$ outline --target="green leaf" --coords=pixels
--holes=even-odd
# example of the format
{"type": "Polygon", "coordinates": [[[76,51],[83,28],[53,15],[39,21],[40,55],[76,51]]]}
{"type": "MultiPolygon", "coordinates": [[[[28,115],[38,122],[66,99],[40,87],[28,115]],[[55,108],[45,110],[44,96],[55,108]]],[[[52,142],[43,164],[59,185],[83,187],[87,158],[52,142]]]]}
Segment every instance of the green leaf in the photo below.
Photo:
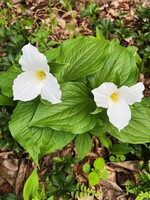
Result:
{"type": "Polygon", "coordinates": [[[90,172],[88,176],[89,183],[92,187],[93,186],[99,183],[100,179],[100,176],[95,172],[90,172]]]}
{"type": "Polygon", "coordinates": [[[89,163],[87,163],[83,165],[83,172],[87,174],[89,173],[91,168],[89,163]]]}
{"type": "Polygon", "coordinates": [[[103,170],[101,173],[101,177],[103,180],[107,180],[109,177],[109,172],[107,170],[103,170]]]}
{"type": "Polygon", "coordinates": [[[23,196],[24,200],[30,200],[34,199],[34,198],[36,195],[38,191],[39,184],[38,179],[38,175],[36,170],[34,168],[34,170],[28,178],[24,186],[23,192],[23,196]]]}
{"type": "Polygon", "coordinates": [[[99,170],[103,170],[105,166],[105,160],[102,158],[98,158],[94,161],[94,165],[95,169],[99,170]]]}
{"type": "Polygon", "coordinates": [[[127,154],[128,153],[132,151],[133,149],[134,148],[127,146],[129,145],[123,144],[114,144],[110,150],[112,154],[121,155],[127,154]]]}
{"type": "MultiPolygon", "coordinates": [[[[54,60],[58,57],[60,52],[60,48],[59,47],[57,48],[53,48],[48,50],[44,53],[49,63],[50,62],[54,60]]],[[[51,66],[50,67],[51,69],[51,66]]]]}
{"type": "Polygon", "coordinates": [[[78,154],[81,159],[81,160],[88,154],[91,149],[92,145],[92,140],[89,134],[87,133],[83,133],[85,134],[78,135],[75,140],[75,146],[78,154]]]}
{"type": "Polygon", "coordinates": [[[88,88],[83,84],[78,82],[74,83],[69,82],[64,84],[63,84],[61,88],[62,92],[62,102],[58,104],[54,105],[48,105],[40,104],[30,124],[30,126],[44,127],[49,127],[58,130],[69,132],[75,134],[81,134],[86,132],[92,129],[95,125],[97,117],[97,115],[93,115],[90,113],[95,110],[96,106],[93,100],[92,99],[92,95],[88,88]]]}
{"type": "Polygon", "coordinates": [[[10,67],[7,71],[3,72],[0,72],[0,83],[1,93],[8,97],[12,97],[13,96],[12,89],[13,82],[14,80],[18,75],[19,74],[21,73],[21,68],[15,67],[10,67]]]}
{"type": "Polygon", "coordinates": [[[90,132],[91,134],[96,136],[99,137],[103,136],[106,131],[106,129],[104,125],[102,120],[98,119],[95,126],[90,132]]]}
{"type": "Polygon", "coordinates": [[[129,51],[124,47],[121,46],[117,44],[114,44],[110,42],[109,44],[109,48],[105,48],[105,51],[107,51],[107,56],[105,56],[103,60],[102,58],[101,61],[99,65],[99,70],[88,78],[93,89],[94,88],[95,88],[102,84],[104,82],[117,82],[118,85],[118,81],[120,85],[121,85],[125,84],[129,86],[135,84],[137,81],[138,76],[137,72],[137,68],[135,59],[130,51],[129,51]],[[130,75],[130,74],[132,73],[132,79],[130,75]]]}
{"type": "Polygon", "coordinates": [[[125,143],[140,144],[145,143],[149,143],[150,141],[150,134],[149,136],[150,130],[150,99],[146,98],[144,98],[141,103],[136,103],[133,107],[131,111],[132,113],[132,117],[129,123],[129,125],[119,132],[117,128],[113,127],[110,123],[109,124],[108,117],[105,117],[104,122],[105,128],[106,128],[108,133],[115,137],[119,140],[125,143]]]}
{"type": "Polygon", "coordinates": [[[105,38],[102,33],[99,29],[100,28],[96,27],[96,38],[100,40],[105,40],[105,38]]]}
{"type": "Polygon", "coordinates": [[[103,111],[103,108],[99,107],[98,106],[94,112],[91,112],[91,114],[97,114],[103,111]]]}
{"type": "Polygon", "coordinates": [[[0,106],[4,105],[9,106],[13,106],[14,104],[13,105],[13,100],[12,99],[5,96],[1,94],[0,95],[0,106]]]}
{"type": "Polygon", "coordinates": [[[67,40],[60,47],[60,54],[56,61],[59,63],[64,63],[68,64],[68,66],[57,74],[58,80],[65,81],[79,80],[81,78],[94,73],[100,69],[101,67],[100,63],[109,55],[107,49],[108,51],[109,45],[108,47],[109,42],[105,40],[101,41],[93,37],[79,37],[79,38],[67,40]]]}
{"type": "Polygon", "coordinates": [[[107,136],[103,135],[98,137],[100,138],[99,139],[103,146],[109,149],[112,147],[112,142],[111,141],[107,136]]]}
{"type": "Polygon", "coordinates": [[[36,99],[36,100],[28,102],[19,102],[12,115],[12,117],[9,126],[12,135],[17,142],[29,152],[32,158],[36,164],[38,164],[38,160],[43,156],[65,146],[73,140],[75,136],[69,133],[68,133],[61,131],[55,131],[49,128],[45,128],[29,127],[30,122],[35,112],[38,107],[39,103],[38,99],[36,99]]]}
{"type": "Polygon", "coordinates": [[[17,198],[14,194],[10,193],[6,194],[1,196],[0,194],[0,198],[3,200],[17,200],[17,198]]]}

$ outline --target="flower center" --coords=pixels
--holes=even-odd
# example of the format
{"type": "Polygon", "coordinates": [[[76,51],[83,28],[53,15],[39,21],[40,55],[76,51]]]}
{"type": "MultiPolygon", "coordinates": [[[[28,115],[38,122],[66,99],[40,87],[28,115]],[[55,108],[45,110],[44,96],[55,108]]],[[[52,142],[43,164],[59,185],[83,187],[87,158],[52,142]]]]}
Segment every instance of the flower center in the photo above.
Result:
{"type": "Polygon", "coordinates": [[[110,97],[112,101],[117,102],[119,101],[119,95],[116,91],[115,93],[113,93],[110,97]]]}
{"type": "Polygon", "coordinates": [[[46,73],[42,70],[38,70],[36,73],[36,75],[39,80],[43,80],[46,76],[46,73]]]}

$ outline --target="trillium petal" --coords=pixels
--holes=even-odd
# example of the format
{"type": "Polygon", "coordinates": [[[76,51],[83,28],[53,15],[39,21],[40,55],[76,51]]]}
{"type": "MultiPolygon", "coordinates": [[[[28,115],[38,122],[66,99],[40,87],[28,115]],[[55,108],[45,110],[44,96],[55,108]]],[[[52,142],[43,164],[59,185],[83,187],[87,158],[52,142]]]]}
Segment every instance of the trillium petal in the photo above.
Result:
{"type": "Polygon", "coordinates": [[[44,54],[40,53],[37,48],[32,45],[30,43],[26,45],[22,48],[22,51],[23,53],[19,60],[19,63],[22,67],[23,71],[29,71],[42,70],[46,72],[49,72],[49,67],[47,63],[47,60],[44,54]]]}
{"type": "Polygon", "coordinates": [[[143,92],[145,88],[143,84],[143,83],[140,82],[130,87],[124,86],[122,86],[122,87],[118,89],[119,95],[122,98],[130,105],[134,104],[136,102],[140,102],[143,96],[143,92]]]}
{"type": "Polygon", "coordinates": [[[129,122],[131,118],[131,111],[128,105],[124,100],[120,98],[118,102],[116,102],[110,101],[109,106],[109,108],[107,110],[107,114],[109,118],[110,123],[112,124],[119,129],[119,131],[128,125],[129,122]]]}
{"type": "Polygon", "coordinates": [[[36,72],[24,72],[20,74],[19,74],[15,80],[14,81],[13,86],[13,90],[14,100],[29,101],[37,97],[41,92],[41,90],[43,86],[43,81],[40,81],[36,78],[35,73],[36,72]]]}
{"type": "Polygon", "coordinates": [[[94,100],[97,106],[100,107],[108,108],[108,106],[110,99],[110,95],[116,91],[117,90],[117,86],[113,83],[106,82],[104,83],[97,88],[93,89],[92,92],[94,96],[94,100]]]}
{"type": "Polygon", "coordinates": [[[61,93],[60,86],[57,81],[57,80],[51,73],[47,73],[46,76],[46,80],[45,78],[43,89],[42,87],[41,95],[42,99],[44,99],[51,102],[53,104],[55,104],[61,102],[61,93]]]}

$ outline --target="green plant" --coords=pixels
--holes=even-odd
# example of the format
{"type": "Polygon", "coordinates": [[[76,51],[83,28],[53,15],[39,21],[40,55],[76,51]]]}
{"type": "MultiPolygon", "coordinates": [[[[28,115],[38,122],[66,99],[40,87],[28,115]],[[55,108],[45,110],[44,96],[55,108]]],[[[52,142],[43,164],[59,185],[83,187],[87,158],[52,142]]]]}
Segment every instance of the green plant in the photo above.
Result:
{"type": "MultiPolygon", "coordinates": [[[[11,107],[1,106],[0,107],[0,136],[1,134],[0,141],[0,147],[1,151],[4,151],[11,150],[17,154],[17,155],[21,155],[23,151],[22,147],[15,141],[11,135],[11,134],[8,127],[8,122],[9,122],[12,110],[12,108],[11,107]]],[[[12,103],[10,100],[9,103],[12,103]]],[[[5,101],[6,103],[6,98],[5,101]]]]}
{"type": "MultiPolygon", "coordinates": [[[[47,57],[50,68],[50,72],[57,78],[61,86],[62,100],[59,104],[54,105],[43,100],[39,97],[31,101],[21,101],[16,104],[9,125],[9,129],[12,135],[22,147],[28,150],[36,165],[42,156],[65,146],[72,141],[75,141],[75,145],[78,153],[81,159],[90,151],[92,143],[92,131],[96,128],[102,133],[108,132],[111,135],[125,143],[142,143],[149,142],[148,129],[149,131],[149,122],[146,120],[149,115],[149,99],[145,97],[141,103],[137,103],[131,107],[132,117],[127,129],[123,129],[120,134],[119,130],[110,123],[108,118],[106,109],[97,107],[94,100],[92,90],[105,82],[110,82],[114,83],[120,87],[124,85],[129,86],[134,85],[137,81],[139,72],[137,68],[135,56],[135,48],[128,48],[122,47],[115,41],[108,41],[102,38],[99,33],[99,38],[92,37],[80,36],[75,39],[69,39],[53,49],[49,48],[48,50],[40,49],[47,57]],[[32,133],[32,142],[28,139],[32,133]],[[139,130],[137,135],[136,129],[137,125],[139,130]],[[142,125],[138,122],[142,121],[142,125]],[[144,132],[145,137],[142,136],[144,132]]],[[[7,70],[8,71],[1,72],[0,81],[1,93],[7,97],[12,99],[13,95],[12,87],[14,79],[15,79],[23,73],[18,65],[14,65],[7,70]]],[[[110,149],[112,144],[107,144],[110,149]]],[[[140,82],[138,85],[142,85],[140,82]]]]}
{"type": "Polygon", "coordinates": [[[10,193],[6,194],[1,196],[0,194],[0,199],[3,200],[17,200],[17,198],[14,194],[10,193]]]}
{"type": "Polygon", "coordinates": [[[73,10],[72,9],[72,5],[71,0],[61,0],[60,2],[64,7],[67,11],[73,10]]]}
{"type": "Polygon", "coordinates": [[[89,17],[93,20],[95,20],[97,17],[97,15],[100,11],[97,3],[93,2],[91,2],[90,5],[86,6],[82,12],[81,13],[81,17],[89,17]]]}
{"type": "MultiPolygon", "coordinates": [[[[71,153],[68,153],[67,155],[63,157],[57,156],[53,158],[52,167],[50,170],[50,172],[45,174],[42,180],[42,183],[45,183],[40,186],[39,185],[38,175],[35,169],[34,171],[33,171],[27,180],[25,184],[23,192],[23,196],[25,200],[30,200],[32,197],[34,200],[38,199],[39,200],[43,200],[52,199],[52,197],[57,198],[61,197],[61,198],[65,199],[69,199],[70,195],[72,194],[72,195],[76,193],[76,190],[80,192],[80,186],[76,188],[76,184],[74,176],[72,171],[72,167],[70,167],[74,164],[77,164],[80,160],[75,157],[73,157],[71,153]]],[[[88,194],[92,191],[87,190],[88,192],[87,191],[88,194]]]]}
{"type": "Polygon", "coordinates": [[[100,182],[100,178],[101,179],[105,180],[108,179],[109,175],[108,171],[104,169],[105,165],[105,160],[102,158],[97,158],[94,162],[93,164],[93,168],[91,168],[91,173],[90,170],[90,165],[88,164],[83,165],[83,171],[88,174],[88,180],[90,185],[92,186],[98,184],[100,182]]]}
{"type": "Polygon", "coordinates": [[[127,192],[135,195],[136,196],[138,196],[142,192],[144,193],[149,192],[150,178],[150,173],[149,173],[145,171],[143,172],[138,173],[140,174],[135,175],[136,181],[138,181],[138,183],[135,183],[128,180],[126,183],[126,190],[127,192]]]}
{"type": "Polygon", "coordinates": [[[109,157],[110,161],[115,162],[125,161],[126,159],[125,155],[129,153],[133,152],[133,148],[130,146],[126,144],[120,143],[122,144],[117,143],[119,144],[113,144],[111,148],[110,149],[110,153],[113,154],[109,157]]]}
{"type": "Polygon", "coordinates": [[[85,7],[85,8],[81,13],[81,17],[89,17],[92,21],[92,26],[91,24],[90,29],[94,30],[95,32],[96,27],[98,27],[105,37],[107,39],[109,38],[109,34],[112,32],[113,32],[114,27],[114,23],[107,19],[100,18],[98,15],[99,12],[100,14],[100,10],[98,4],[94,2],[90,3],[90,5],[85,7]]]}
{"type": "Polygon", "coordinates": [[[134,200],[150,200],[150,192],[144,192],[146,193],[142,192],[136,197],[136,199],[134,200]]]}
{"type": "Polygon", "coordinates": [[[3,46],[1,53],[3,53],[4,56],[0,59],[0,70],[5,70],[14,64],[15,59],[20,52],[20,48],[28,41],[28,38],[30,34],[29,29],[32,29],[33,27],[33,20],[22,15],[23,17],[18,16],[18,15],[13,8],[12,3],[7,3],[7,7],[4,8],[0,10],[0,14],[4,17],[0,21],[1,28],[0,29],[0,38],[3,45],[2,48],[3,46]],[[12,20],[13,18],[13,22],[12,20]]]}
{"type": "Polygon", "coordinates": [[[94,197],[99,197],[103,194],[100,192],[96,191],[93,189],[87,187],[86,185],[77,183],[76,188],[76,190],[75,191],[71,193],[71,197],[76,199],[78,198],[82,198],[85,197],[83,198],[91,196],[94,197]]]}
{"type": "Polygon", "coordinates": [[[150,7],[144,7],[139,3],[136,4],[136,8],[135,12],[141,21],[144,22],[146,20],[148,22],[150,22],[150,14],[149,16],[150,11],[150,7]]]}
{"type": "Polygon", "coordinates": [[[36,197],[36,196],[38,192],[39,184],[38,179],[38,175],[36,170],[35,168],[28,178],[24,186],[23,193],[23,199],[26,200],[32,200],[30,199],[38,200],[36,197]]]}
{"type": "Polygon", "coordinates": [[[71,166],[78,163],[80,161],[77,158],[72,156],[72,153],[68,153],[66,156],[62,157],[54,157],[53,160],[52,164],[52,168],[51,172],[47,174],[45,178],[46,178],[47,189],[46,193],[49,197],[53,196],[59,198],[57,197],[62,197],[68,199],[71,193],[71,192],[75,192],[76,188],[75,184],[75,179],[72,171],[72,167],[71,166]]]}

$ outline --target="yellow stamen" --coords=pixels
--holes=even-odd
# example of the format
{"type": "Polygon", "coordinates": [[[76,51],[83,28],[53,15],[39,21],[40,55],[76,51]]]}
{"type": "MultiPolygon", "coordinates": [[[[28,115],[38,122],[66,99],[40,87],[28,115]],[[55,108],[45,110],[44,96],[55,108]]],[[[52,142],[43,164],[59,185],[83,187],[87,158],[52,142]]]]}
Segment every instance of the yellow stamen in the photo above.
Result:
{"type": "Polygon", "coordinates": [[[43,80],[46,76],[45,72],[42,70],[40,70],[36,72],[36,75],[39,80],[43,80]]]}
{"type": "Polygon", "coordinates": [[[119,94],[116,92],[114,93],[110,96],[111,100],[115,102],[119,101],[119,94]]]}

